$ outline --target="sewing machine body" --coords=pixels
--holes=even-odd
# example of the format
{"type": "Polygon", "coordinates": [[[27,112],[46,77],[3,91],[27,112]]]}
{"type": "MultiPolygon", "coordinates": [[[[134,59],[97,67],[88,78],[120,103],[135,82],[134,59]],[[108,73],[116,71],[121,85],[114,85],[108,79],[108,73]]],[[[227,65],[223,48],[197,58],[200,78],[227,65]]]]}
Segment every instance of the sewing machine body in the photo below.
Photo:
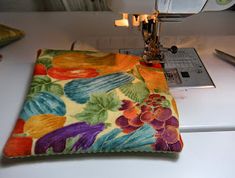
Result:
{"type": "Polygon", "coordinates": [[[234,4],[235,0],[186,0],[148,0],[144,1],[140,0],[109,0],[110,7],[114,12],[123,13],[123,18],[115,21],[115,26],[136,26],[141,29],[144,42],[143,49],[138,50],[134,49],[120,49],[120,53],[131,54],[142,56],[146,63],[161,63],[164,68],[166,77],[168,81],[169,86],[173,88],[202,88],[215,87],[213,82],[195,49],[193,48],[187,48],[179,49],[175,46],[168,48],[162,46],[160,40],[161,22],[180,22],[186,17],[205,11],[218,11],[226,9],[230,7],[234,4]],[[131,25],[128,24],[131,19],[132,21],[131,25]],[[132,14],[132,18],[127,16],[132,14]]]}
{"type": "Polygon", "coordinates": [[[156,11],[159,11],[161,15],[162,14],[169,14],[167,15],[176,14],[196,14],[203,11],[219,11],[227,9],[233,5],[235,0],[180,0],[128,0],[108,0],[109,6],[110,7],[112,11],[120,13],[137,14],[152,14],[156,11]]]}
{"type": "MultiPolygon", "coordinates": [[[[194,48],[179,48],[177,53],[175,54],[170,53],[172,52],[166,52],[165,55],[165,62],[164,69],[166,78],[168,82],[169,87],[173,89],[178,89],[199,88],[211,88],[216,87],[199,56],[194,48]]],[[[120,53],[133,55],[142,56],[143,52],[143,49],[120,49],[120,53]]]]}

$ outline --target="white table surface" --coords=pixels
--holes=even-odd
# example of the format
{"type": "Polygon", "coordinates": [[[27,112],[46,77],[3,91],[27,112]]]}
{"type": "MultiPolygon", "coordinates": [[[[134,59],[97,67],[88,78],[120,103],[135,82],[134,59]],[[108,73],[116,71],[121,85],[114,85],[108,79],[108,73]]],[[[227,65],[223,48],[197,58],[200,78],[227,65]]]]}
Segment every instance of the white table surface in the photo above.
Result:
{"type": "Polygon", "coordinates": [[[31,178],[54,177],[58,178],[71,177],[94,178],[131,178],[129,177],[142,178],[144,177],[153,178],[159,177],[164,178],[169,178],[173,177],[178,178],[234,178],[234,164],[235,160],[234,145],[235,132],[206,132],[204,133],[184,133],[182,134],[185,144],[183,152],[177,157],[155,154],[142,154],[129,156],[125,155],[115,155],[97,156],[93,155],[87,156],[78,155],[74,156],[47,158],[40,158],[32,160],[14,160],[10,162],[5,160],[0,163],[0,178],[6,178],[16,177],[23,178],[31,178]]]}
{"type": "MultiPolygon", "coordinates": [[[[41,159],[33,161],[18,161],[14,164],[2,161],[0,165],[0,178],[11,177],[46,177],[50,174],[54,177],[131,177],[184,177],[233,177],[235,156],[233,153],[235,133],[235,120],[234,111],[235,96],[234,92],[235,84],[234,80],[235,67],[217,58],[213,53],[214,48],[221,49],[235,55],[235,26],[234,22],[235,12],[222,12],[218,13],[204,14],[190,18],[179,24],[163,24],[163,38],[165,45],[175,44],[181,47],[195,47],[203,61],[217,88],[209,89],[198,89],[183,91],[172,91],[177,101],[180,117],[180,128],[182,132],[192,132],[182,134],[186,147],[177,159],[169,159],[164,156],[147,155],[143,156],[103,156],[90,156],[59,158],[41,159]],[[200,29],[197,24],[203,24],[200,29]]],[[[3,56],[3,60],[0,64],[0,151],[2,149],[19,113],[30,78],[37,49],[43,48],[64,49],[69,49],[71,43],[76,39],[79,44],[76,49],[115,51],[120,48],[127,48],[132,47],[141,48],[143,44],[140,33],[135,30],[112,27],[113,21],[118,16],[109,12],[99,13],[56,13],[0,13],[0,22],[23,30],[27,33],[23,39],[1,49],[0,52],[3,56]]]]}

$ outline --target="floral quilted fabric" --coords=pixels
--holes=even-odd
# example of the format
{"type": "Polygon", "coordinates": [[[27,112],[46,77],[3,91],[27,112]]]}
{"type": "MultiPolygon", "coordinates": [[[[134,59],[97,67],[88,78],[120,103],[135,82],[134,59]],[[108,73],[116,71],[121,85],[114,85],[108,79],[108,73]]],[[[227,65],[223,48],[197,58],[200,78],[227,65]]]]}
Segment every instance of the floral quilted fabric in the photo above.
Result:
{"type": "Polygon", "coordinates": [[[26,156],[81,153],[108,152],[123,152],[127,151],[142,152],[181,152],[183,144],[179,131],[179,127],[178,114],[174,98],[170,95],[165,77],[161,68],[148,67],[141,61],[139,57],[129,55],[82,51],[42,50],[38,55],[34,70],[32,81],[26,98],[20,114],[15,126],[4,148],[4,155],[7,157],[22,157],[26,156]]]}
{"type": "Polygon", "coordinates": [[[25,34],[21,31],[17,29],[12,28],[4,25],[0,24],[0,47],[2,47],[6,45],[23,37],[24,35],[25,34]]]}

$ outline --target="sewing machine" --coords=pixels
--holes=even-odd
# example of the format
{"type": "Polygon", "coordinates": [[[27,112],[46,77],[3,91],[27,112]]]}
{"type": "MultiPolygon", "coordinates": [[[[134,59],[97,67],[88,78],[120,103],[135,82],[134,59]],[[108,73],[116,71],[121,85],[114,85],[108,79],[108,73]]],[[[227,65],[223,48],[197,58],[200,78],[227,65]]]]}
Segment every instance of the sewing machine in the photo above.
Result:
{"type": "Polygon", "coordinates": [[[235,2],[234,0],[158,0],[109,0],[109,6],[111,10],[118,13],[122,13],[122,19],[118,20],[115,20],[115,26],[134,27],[141,29],[144,42],[144,49],[120,49],[120,53],[136,55],[142,56],[143,59],[147,65],[153,65],[156,63],[161,64],[164,69],[169,86],[173,88],[202,88],[215,87],[213,82],[195,49],[193,48],[182,48],[178,49],[176,45],[169,48],[163,47],[160,40],[161,23],[168,22],[179,22],[192,15],[205,11],[218,11],[226,9],[232,6],[235,2]]]}

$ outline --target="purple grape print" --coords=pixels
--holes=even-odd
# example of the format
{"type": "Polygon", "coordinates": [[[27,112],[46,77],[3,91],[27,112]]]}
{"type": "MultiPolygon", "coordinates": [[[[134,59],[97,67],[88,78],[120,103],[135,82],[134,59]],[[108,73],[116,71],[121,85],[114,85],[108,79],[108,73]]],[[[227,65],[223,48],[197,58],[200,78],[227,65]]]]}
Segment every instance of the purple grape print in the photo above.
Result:
{"type": "Polygon", "coordinates": [[[173,114],[171,108],[170,103],[165,96],[155,93],[149,95],[144,101],[143,103],[136,103],[130,100],[122,100],[122,106],[118,109],[124,113],[115,120],[116,125],[120,127],[123,133],[127,134],[133,132],[145,124],[149,125],[156,130],[155,139],[156,137],[156,142],[153,146],[153,149],[157,151],[173,151],[177,152],[182,151],[183,143],[180,137],[179,130],[178,132],[179,124],[178,120],[173,114]]]}

